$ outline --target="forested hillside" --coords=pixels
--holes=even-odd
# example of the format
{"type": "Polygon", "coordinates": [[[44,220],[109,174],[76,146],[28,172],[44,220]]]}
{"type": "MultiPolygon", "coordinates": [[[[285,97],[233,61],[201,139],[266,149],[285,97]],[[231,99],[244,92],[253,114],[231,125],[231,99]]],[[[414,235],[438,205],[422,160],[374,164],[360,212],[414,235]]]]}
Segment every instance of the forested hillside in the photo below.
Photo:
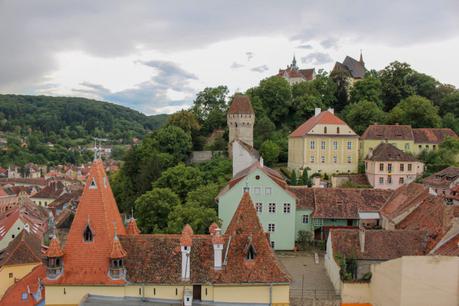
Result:
{"type": "Polygon", "coordinates": [[[108,144],[126,144],[131,143],[134,137],[141,138],[148,132],[160,127],[167,120],[167,115],[148,116],[128,108],[110,103],[82,98],[15,95],[0,95],[0,129],[2,136],[8,140],[8,146],[0,155],[0,164],[33,162],[40,163],[81,162],[88,159],[75,148],[91,143],[93,137],[106,138],[108,144]]]}

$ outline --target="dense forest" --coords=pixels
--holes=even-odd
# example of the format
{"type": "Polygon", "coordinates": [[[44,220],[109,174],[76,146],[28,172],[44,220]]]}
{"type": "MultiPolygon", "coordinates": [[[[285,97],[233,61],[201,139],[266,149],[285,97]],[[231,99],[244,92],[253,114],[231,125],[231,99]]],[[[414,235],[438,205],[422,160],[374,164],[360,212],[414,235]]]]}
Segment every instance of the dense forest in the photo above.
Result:
{"type": "Polygon", "coordinates": [[[0,165],[6,166],[11,163],[22,164],[29,162],[54,164],[63,163],[79,163],[89,160],[92,155],[88,152],[84,152],[81,148],[93,142],[93,137],[108,139],[106,144],[131,144],[133,137],[143,138],[145,134],[162,126],[167,119],[167,115],[149,116],[120,105],[82,98],[14,95],[0,95],[0,129],[3,138],[7,139],[8,145],[0,154],[0,165]]]}
{"type": "MultiPolygon", "coordinates": [[[[196,165],[185,165],[192,150],[227,150],[227,134],[226,113],[232,98],[226,85],[205,89],[198,93],[191,108],[170,115],[165,126],[146,136],[142,143],[132,148],[126,155],[121,170],[111,177],[112,187],[121,210],[128,213],[133,208],[143,232],[179,232],[184,223],[190,223],[198,233],[205,232],[210,223],[218,219],[214,199],[231,176],[231,162],[223,157],[217,157],[207,163],[196,165]],[[214,133],[219,130],[224,132],[214,133]]],[[[364,78],[353,83],[346,74],[330,74],[320,71],[314,80],[291,85],[282,77],[270,77],[261,81],[258,86],[249,89],[244,93],[250,96],[256,115],[254,130],[254,145],[262,154],[267,164],[279,166],[287,162],[288,134],[312,116],[316,107],[324,109],[331,108],[360,135],[370,123],[409,124],[415,127],[449,127],[459,133],[459,91],[454,86],[440,83],[432,77],[414,70],[407,63],[393,62],[380,72],[368,71],[364,78]]],[[[431,171],[456,163],[456,157],[459,152],[459,140],[447,139],[436,152],[424,153],[420,156],[431,171]]],[[[298,180],[308,182],[307,174],[298,180]]]]}

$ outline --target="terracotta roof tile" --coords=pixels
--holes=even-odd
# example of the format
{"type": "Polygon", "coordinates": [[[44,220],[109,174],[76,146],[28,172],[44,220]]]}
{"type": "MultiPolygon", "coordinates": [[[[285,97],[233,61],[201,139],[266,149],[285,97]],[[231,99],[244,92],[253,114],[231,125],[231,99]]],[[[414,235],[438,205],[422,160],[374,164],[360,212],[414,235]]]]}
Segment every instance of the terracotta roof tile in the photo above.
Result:
{"type": "Polygon", "coordinates": [[[299,209],[309,209],[313,210],[314,208],[314,189],[303,186],[288,186],[288,190],[292,192],[295,196],[297,200],[296,204],[296,208],[299,209]]]}
{"type": "Polygon", "coordinates": [[[62,257],[64,254],[57,237],[53,237],[45,254],[46,257],[62,257]]]}
{"type": "Polygon", "coordinates": [[[435,187],[449,188],[452,183],[459,179],[459,167],[452,167],[452,166],[444,169],[424,179],[423,182],[424,184],[435,187]]]}
{"type": "Polygon", "coordinates": [[[316,116],[310,118],[289,135],[291,137],[300,137],[304,136],[312,130],[315,126],[319,124],[342,125],[348,125],[344,121],[329,111],[323,111],[316,116]]]}
{"type": "Polygon", "coordinates": [[[396,190],[395,191],[381,210],[381,214],[387,218],[391,220],[396,219],[404,213],[408,211],[413,209],[421,204],[423,200],[427,197],[429,193],[427,188],[420,184],[416,183],[412,183],[407,185],[403,185],[396,190]]]}
{"type": "Polygon", "coordinates": [[[113,242],[112,246],[112,250],[110,254],[110,258],[113,259],[118,259],[125,258],[127,255],[127,253],[122,246],[117,236],[115,236],[113,242]]]}
{"type": "Polygon", "coordinates": [[[137,225],[136,220],[137,219],[131,218],[130,218],[127,225],[126,231],[127,235],[136,235],[140,234],[140,231],[137,225]]]}
{"type": "Polygon", "coordinates": [[[459,233],[456,234],[456,235],[452,237],[438,248],[433,254],[437,255],[450,256],[459,256],[459,233]]]}
{"type": "Polygon", "coordinates": [[[244,95],[236,94],[233,99],[228,111],[228,114],[254,114],[254,111],[251,104],[250,99],[249,97],[244,95]]]}
{"type": "Polygon", "coordinates": [[[366,160],[375,161],[410,161],[414,162],[418,160],[412,155],[404,152],[393,145],[389,143],[380,143],[373,151],[368,153],[366,160]]]}
{"type": "Polygon", "coordinates": [[[449,128],[414,128],[413,131],[414,139],[415,143],[424,143],[439,144],[444,141],[447,137],[451,137],[458,138],[457,134],[449,128]]]}
{"type": "Polygon", "coordinates": [[[180,239],[180,245],[185,246],[192,246],[193,236],[193,231],[190,225],[188,224],[186,224],[183,229],[180,239]]]}
{"type": "Polygon", "coordinates": [[[39,305],[45,298],[45,292],[44,288],[41,284],[41,280],[45,277],[45,267],[42,265],[38,265],[28,274],[9,288],[8,289],[3,296],[0,301],[0,305],[28,306],[28,305],[32,306],[39,305]],[[23,299],[23,294],[27,294],[27,299],[23,299]]]}
{"type": "Polygon", "coordinates": [[[37,263],[41,262],[42,248],[42,241],[37,236],[27,232],[28,231],[23,230],[15,239],[11,241],[6,249],[1,256],[0,261],[0,267],[6,265],[12,265],[30,263],[37,263]]]}
{"type": "Polygon", "coordinates": [[[46,279],[45,281],[50,284],[119,284],[125,282],[122,280],[113,280],[108,276],[109,264],[109,259],[112,249],[112,245],[115,232],[115,223],[117,231],[120,235],[124,235],[126,231],[121,218],[106,175],[102,161],[96,159],[93,163],[71,227],[65,244],[63,261],[64,263],[64,271],[62,276],[55,280],[46,279]],[[90,242],[85,242],[83,238],[83,233],[89,224],[93,235],[93,240],[90,242]]]}
{"type": "Polygon", "coordinates": [[[426,232],[420,231],[398,230],[393,231],[379,230],[364,230],[365,234],[364,252],[361,252],[359,236],[359,229],[331,229],[330,232],[334,254],[340,254],[349,257],[354,257],[360,260],[389,260],[405,256],[426,255],[426,232]]]}
{"type": "Polygon", "coordinates": [[[308,69],[293,69],[290,67],[286,69],[280,69],[278,74],[276,75],[278,76],[292,78],[303,78],[303,79],[308,81],[313,80],[314,76],[315,70],[314,68],[308,69]]]}
{"type": "Polygon", "coordinates": [[[209,227],[209,233],[210,235],[214,235],[217,231],[219,228],[219,227],[214,221],[209,227]]]}
{"type": "Polygon", "coordinates": [[[410,125],[383,125],[373,124],[368,127],[359,139],[365,140],[367,139],[380,140],[414,140],[413,132],[410,125]]]}
{"type": "Polygon", "coordinates": [[[60,182],[53,182],[32,196],[31,198],[47,198],[56,199],[60,197],[65,191],[64,190],[64,185],[60,182]]]}

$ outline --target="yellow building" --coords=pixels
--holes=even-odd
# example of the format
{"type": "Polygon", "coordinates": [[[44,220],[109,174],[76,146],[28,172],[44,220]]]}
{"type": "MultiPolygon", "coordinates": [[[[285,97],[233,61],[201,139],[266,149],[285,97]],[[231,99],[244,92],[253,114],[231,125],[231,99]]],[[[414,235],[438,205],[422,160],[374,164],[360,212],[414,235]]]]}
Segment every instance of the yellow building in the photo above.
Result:
{"type": "Polygon", "coordinates": [[[65,245],[62,249],[57,238],[53,238],[45,255],[46,277],[44,281],[46,290],[46,305],[92,305],[109,301],[116,301],[121,305],[131,301],[148,301],[190,306],[197,302],[209,305],[232,304],[289,305],[289,277],[282,268],[272,250],[258,218],[255,208],[247,191],[243,196],[231,222],[224,235],[220,234],[220,230],[216,224],[212,224],[207,235],[195,235],[189,225],[185,225],[181,234],[140,234],[134,218],[130,219],[126,229],[123,223],[114,199],[101,160],[96,160],[93,164],[65,245]]]}
{"type": "Polygon", "coordinates": [[[0,262],[0,298],[3,296],[7,289],[28,274],[35,267],[41,264],[41,240],[33,234],[23,230],[19,234],[8,246],[6,250],[3,253],[0,262]]]}
{"type": "Polygon", "coordinates": [[[293,132],[289,135],[288,152],[288,166],[290,170],[302,171],[307,168],[311,168],[310,173],[324,173],[328,174],[341,173],[353,173],[358,171],[358,152],[359,142],[358,135],[342,120],[335,115],[333,109],[321,112],[320,108],[316,108],[315,115],[300,126],[293,132]]]}

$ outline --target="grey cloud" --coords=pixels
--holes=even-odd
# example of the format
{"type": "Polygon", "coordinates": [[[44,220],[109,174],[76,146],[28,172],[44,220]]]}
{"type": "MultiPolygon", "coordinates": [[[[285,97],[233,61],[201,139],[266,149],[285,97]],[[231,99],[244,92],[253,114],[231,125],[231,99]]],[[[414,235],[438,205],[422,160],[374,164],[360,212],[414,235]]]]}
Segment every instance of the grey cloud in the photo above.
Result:
{"type": "Polygon", "coordinates": [[[301,49],[306,49],[308,50],[313,49],[313,46],[309,44],[302,44],[295,47],[301,49]]]}
{"type": "Polygon", "coordinates": [[[336,48],[338,45],[338,39],[332,38],[327,38],[329,39],[322,40],[320,43],[323,48],[328,49],[334,47],[332,48],[336,48]]]}
{"type": "Polygon", "coordinates": [[[267,72],[265,71],[269,70],[268,66],[266,65],[263,65],[259,66],[251,68],[252,71],[260,73],[267,72]]]}
{"type": "Polygon", "coordinates": [[[304,57],[301,58],[302,63],[316,65],[321,65],[329,63],[333,61],[333,60],[329,54],[320,52],[313,52],[304,57]]]}
{"type": "Polygon", "coordinates": [[[233,62],[231,66],[229,67],[232,69],[236,69],[244,67],[245,66],[236,62],[233,62]]]}
{"type": "Polygon", "coordinates": [[[249,61],[253,58],[254,54],[253,52],[246,52],[247,60],[248,61],[249,61]]]}

